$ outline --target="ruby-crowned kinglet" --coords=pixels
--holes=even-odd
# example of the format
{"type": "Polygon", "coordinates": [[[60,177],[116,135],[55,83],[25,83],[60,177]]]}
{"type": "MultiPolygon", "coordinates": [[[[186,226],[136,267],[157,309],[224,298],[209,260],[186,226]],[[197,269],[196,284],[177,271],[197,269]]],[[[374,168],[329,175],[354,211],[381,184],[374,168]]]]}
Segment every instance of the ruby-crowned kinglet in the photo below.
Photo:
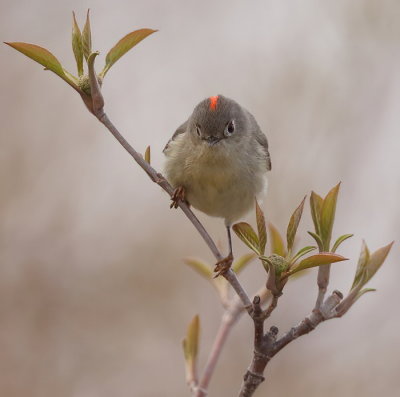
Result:
{"type": "Polygon", "coordinates": [[[248,111],[231,99],[219,95],[205,99],[197,105],[189,119],[178,128],[163,150],[166,156],[165,172],[167,179],[175,189],[172,206],[177,207],[178,200],[185,200],[195,208],[211,216],[224,218],[227,229],[230,251],[228,256],[218,263],[216,270],[220,273],[231,265],[233,259],[230,229],[231,224],[244,215],[254,206],[255,198],[260,196],[266,189],[267,183],[266,172],[271,169],[271,163],[266,136],[262,132],[255,119],[248,111]]]}

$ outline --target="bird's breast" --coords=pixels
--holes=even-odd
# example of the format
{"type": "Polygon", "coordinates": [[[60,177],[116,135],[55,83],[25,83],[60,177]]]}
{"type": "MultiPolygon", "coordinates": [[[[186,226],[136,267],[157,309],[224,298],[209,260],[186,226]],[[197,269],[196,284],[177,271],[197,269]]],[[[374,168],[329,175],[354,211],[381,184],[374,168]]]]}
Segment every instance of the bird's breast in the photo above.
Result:
{"type": "Polygon", "coordinates": [[[245,158],[241,158],[240,153],[231,156],[227,151],[219,152],[213,148],[207,148],[200,152],[187,156],[184,162],[184,166],[181,170],[181,180],[179,184],[185,187],[187,199],[192,206],[209,215],[225,218],[228,223],[237,219],[251,209],[254,204],[254,198],[260,194],[264,189],[266,179],[265,174],[253,169],[245,162],[245,158]]]}

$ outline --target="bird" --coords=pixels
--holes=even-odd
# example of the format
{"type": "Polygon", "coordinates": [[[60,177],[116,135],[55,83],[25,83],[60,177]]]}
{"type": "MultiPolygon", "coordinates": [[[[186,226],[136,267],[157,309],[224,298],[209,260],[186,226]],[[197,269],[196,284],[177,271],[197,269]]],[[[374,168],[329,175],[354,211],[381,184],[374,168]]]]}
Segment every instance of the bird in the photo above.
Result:
{"type": "Polygon", "coordinates": [[[223,218],[227,232],[229,247],[228,255],[216,263],[215,270],[219,276],[229,269],[233,261],[231,226],[254,207],[255,199],[260,198],[265,194],[267,187],[267,171],[271,171],[271,161],[267,137],[261,130],[254,116],[235,101],[222,95],[215,95],[202,100],[194,109],[190,116],[174,133],[163,150],[166,157],[164,170],[166,178],[174,189],[171,208],[177,208],[180,201],[185,201],[196,209],[210,216],[223,218]]]}

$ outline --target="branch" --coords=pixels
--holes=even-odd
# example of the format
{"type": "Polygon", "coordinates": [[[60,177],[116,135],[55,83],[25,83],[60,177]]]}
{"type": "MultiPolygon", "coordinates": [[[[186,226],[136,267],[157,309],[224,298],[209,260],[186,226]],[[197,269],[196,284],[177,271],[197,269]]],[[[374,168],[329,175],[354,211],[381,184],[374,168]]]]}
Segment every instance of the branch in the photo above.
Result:
{"type": "MultiPolygon", "coordinates": [[[[262,313],[259,302],[256,298],[253,302],[253,318],[255,331],[254,344],[254,353],[252,362],[244,377],[240,392],[239,397],[251,397],[260,384],[264,381],[263,373],[270,360],[281,350],[291,342],[299,337],[308,333],[315,329],[320,323],[326,320],[337,317],[336,307],[339,305],[343,296],[339,291],[334,291],[325,301],[321,306],[320,310],[315,310],[297,325],[277,340],[278,329],[275,326],[271,327],[268,333],[264,334],[263,329],[264,320],[262,320],[262,313]]],[[[272,301],[270,307],[275,303],[272,301]]]]}
{"type": "Polygon", "coordinates": [[[252,316],[254,324],[254,350],[252,362],[246,372],[240,392],[239,397],[250,397],[258,387],[265,379],[263,375],[266,366],[272,357],[271,354],[272,348],[277,336],[278,330],[276,327],[271,327],[268,333],[264,334],[264,326],[265,316],[262,310],[260,302],[260,298],[256,296],[253,301],[253,314],[252,316]]]}
{"type": "Polygon", "coordinates": [[[298,324],[280,338],[274,345],[272,357],[284,348],[288,344],[299,337],[308,333],[315,329],[321,322],[337,317],[335,308],[339,305],[343,297],[342,292],[335,290],[326,300],[321,306],[320,310],[313,310],[313,312],[298,324]]]}

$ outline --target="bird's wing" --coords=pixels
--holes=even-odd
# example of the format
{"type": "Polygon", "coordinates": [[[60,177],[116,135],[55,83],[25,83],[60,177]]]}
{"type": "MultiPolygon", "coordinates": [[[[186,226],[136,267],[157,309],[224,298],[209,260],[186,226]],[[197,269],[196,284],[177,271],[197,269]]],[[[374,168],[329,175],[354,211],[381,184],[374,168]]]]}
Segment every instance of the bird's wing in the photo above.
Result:
{"type": "Polygon", "coordinates": [[[254,133],[256,140],[261,146],[265,155],[266,166],[266,170],[269,171],[271,170],[271,160],[268,148],[268,141],[265,135],[261,130],[257,122],[252,114],[248,112],[248,114],[253,121],[253,125],[255,126],[254,133]]]}
{"type": "Polygon", "coordinates": [[[262,147],[265,154],[266,165],[267,171],[270,171],[271,169],[271,160],[268,148],[268,142],[266,137],[264,133],[259,129],[256,132],[255,136],[257,141],[262,147]]]}
{"type": "Polygon", "coordinates": [[[170,143],[176,139],[178,135],[185,133],[187,127],[188,121],[185,121],[174,133],[163,149],[163,153],[165,153],[168,148],[170,143]]]}

